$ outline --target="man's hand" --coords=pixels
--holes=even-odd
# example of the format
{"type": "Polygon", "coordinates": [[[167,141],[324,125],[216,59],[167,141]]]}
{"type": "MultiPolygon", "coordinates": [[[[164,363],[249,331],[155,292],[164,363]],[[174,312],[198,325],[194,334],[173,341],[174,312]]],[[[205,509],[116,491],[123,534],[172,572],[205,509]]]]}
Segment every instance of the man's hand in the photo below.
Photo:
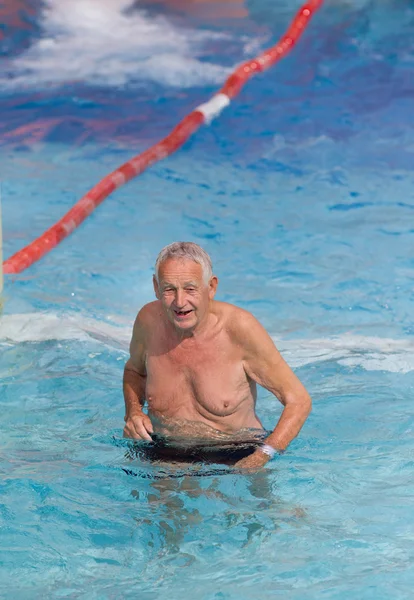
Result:
{"type": "Polygon", "coordinates": [[[270,457],[259,449],[248,456],[236,462],[234,466],[238,468],[249,470],[258,470],[264,466],[270,459],[270,457]]]}
{"type": "Polygon", "coordinates": [[[153,432],[153,427],[150,419],[147,415],[142,412],[138,412],[131,415],[125,416],[125,426],[123,432],[124,437],[135,439],[141,439],[151,441],[152,439],[150,434],[154,433],[153,432]]]}

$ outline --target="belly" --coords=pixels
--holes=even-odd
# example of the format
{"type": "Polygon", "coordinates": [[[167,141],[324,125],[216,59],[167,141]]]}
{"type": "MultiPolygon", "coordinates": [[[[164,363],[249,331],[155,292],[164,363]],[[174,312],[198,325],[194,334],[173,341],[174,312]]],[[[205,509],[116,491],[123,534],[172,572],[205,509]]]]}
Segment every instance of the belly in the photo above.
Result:
{"type": "Polygon", "coordinates": [[[260,436],[264,430],[262,425],[258,419],[254,417],[246,421],[226,423],[224,418],[220,421],[208,419],[202,416],[197,416],[196,420],[182,419],[176,417],[170,418],[163,417],[156,413],[149,411],[149,415],[153,424],[154,434],[159,435],[178,444],[185,445],[189,439],[192,442],[214,441],[224,443],[250,440],[260,436]]]}

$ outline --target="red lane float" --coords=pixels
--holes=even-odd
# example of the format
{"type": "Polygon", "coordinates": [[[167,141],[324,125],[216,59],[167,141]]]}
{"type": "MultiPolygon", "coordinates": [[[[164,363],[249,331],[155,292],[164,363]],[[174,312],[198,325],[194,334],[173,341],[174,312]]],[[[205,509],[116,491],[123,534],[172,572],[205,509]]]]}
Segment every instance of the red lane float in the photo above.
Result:
{"type": "Polygon", "coordinates": [[[125,163],[103,179],[84,196],[54,225],[33,242],[13,255],[3,263],[3,273],[8,274],[20,273],[42,257],[56,246],[79,226],[104,199],[116,189],[141,173],[151,165],[170,155],[183,145],[190,136],[198,130],[203,123],[208,123],[220,113],[240,91],[246,82],[254,75],[267,69],[286,55],[293,47],[305,29],[314,12],[321,7],[323,0],[309,0],[298,12],[287,31],[277,44],[266,50],[256,58],[241,65],[230,75],[219,92],[207,102],[199,106],[184,118],[172,131],[168,136],[145,151],[125,163]]]}

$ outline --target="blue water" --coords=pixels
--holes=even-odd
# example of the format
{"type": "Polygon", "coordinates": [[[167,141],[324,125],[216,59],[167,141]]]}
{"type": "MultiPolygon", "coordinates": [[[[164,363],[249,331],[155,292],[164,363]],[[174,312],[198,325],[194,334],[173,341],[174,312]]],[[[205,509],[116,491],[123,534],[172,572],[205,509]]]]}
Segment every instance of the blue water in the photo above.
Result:
{"type": "MultiPolygon", "coordinates": [[[[0,321],[1,487],[0,589],[2,597],[179,599],[191,594],[203,600],[307,599],[360,600],[411,599],[413,586],[414,391],[414,199],[412,190],[414,149],[414,9],[404,0],[380,2],[327,2],[291,55],[276,67],[252,81],[215,123],[202,129],[178,153],[155,166],[106,200],[70,238],[22,275],[5,277],[3,316],[0,321]],[[211,254],[220,281],[218,298],[248,308],[262,321],[315,400],[312,415],[287,453],[253,476],[193,467],[178,471],[127,459],[122,441],[123,405],[121,382],[132,322],[139,307],[153,298],[151,279],[154,260],[161,246],[178,239],[196,240],[211,254]]],[[[133,3],[126,0],[21,2],[2,9],[0,158],[4,253],[7,258],[59,219],[101,177],[166,134],[183,115],[214,93],[233,65],[272,43],[284,30],[297,3],[259,0],[243,3],[133,3]]],[[[262,389],[257,410],[266,427],[273,428],[281,411],[278,401],[262,389]]]]}

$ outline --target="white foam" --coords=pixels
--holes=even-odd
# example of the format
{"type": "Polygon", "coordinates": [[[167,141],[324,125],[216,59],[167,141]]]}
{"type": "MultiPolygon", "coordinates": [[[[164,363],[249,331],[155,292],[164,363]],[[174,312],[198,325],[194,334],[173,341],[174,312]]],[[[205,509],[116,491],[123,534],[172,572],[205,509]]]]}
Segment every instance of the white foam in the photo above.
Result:
{"type": "Polygon", "coordinates": [[[9,62],[7,71],[0,79],[3,88],[38,87],[78,82],[100,85],[118,86],[150,80],[171,86],[181,87],[222,82],[229,70],[216,64],[199,60],[203,45],[208,40],[224,36],[218,33],[177,28],[164,17],[150,17],[145,13],[131,8],[135,3],[131,0],[45,0],[41,16],[42,38],[34,41],[29,48],[9,62]]]}
{"type": "Polygon", "coordinates": [[[340,365],[351,367],[361,367],[367,370],[380,370],[399,373],[406,373],[414,370],[414,342],[410,340],[361,336],[346,334],[336,337],[304,340],[286,341],[274,340],[287,361],[293,368],[319,362],[335,360],[340,365]]]}
{"type": "Polygon", "coordinates": [[[68,340],[87,341],[93,339],[97,340],[107,345],[128,350],[132,327],[119,327],[103,322],[72,315],[61,316],[51,313],[26,313],[22,314],[3,315],[0,320],[0,342],[18,343],[29,342],[39,342],[53,340],[59,341],[68,340]]]}
{"type": "MultiPolygon", "coordinates": [[[[398,373],[406,373],[414,370],[414,342],[409,340],[361,336],[346,334],[336,337],[287,341],[274,338],[277,346],[289,364],[295,368],[327,361],[335,361],[339,364],[350,367],[361,367],[367,370],[379,370],[398,373]]],[[[118,326],[88,318],[84,318],[77,314],[61,316],[51,313],[28,313],[22,314],[4,315],[0,320],[0,343],[40,342],[50,340],[68,340],[87,341],[94,340],[127,353],[132,329],[132,324],[118,326]]]]}

